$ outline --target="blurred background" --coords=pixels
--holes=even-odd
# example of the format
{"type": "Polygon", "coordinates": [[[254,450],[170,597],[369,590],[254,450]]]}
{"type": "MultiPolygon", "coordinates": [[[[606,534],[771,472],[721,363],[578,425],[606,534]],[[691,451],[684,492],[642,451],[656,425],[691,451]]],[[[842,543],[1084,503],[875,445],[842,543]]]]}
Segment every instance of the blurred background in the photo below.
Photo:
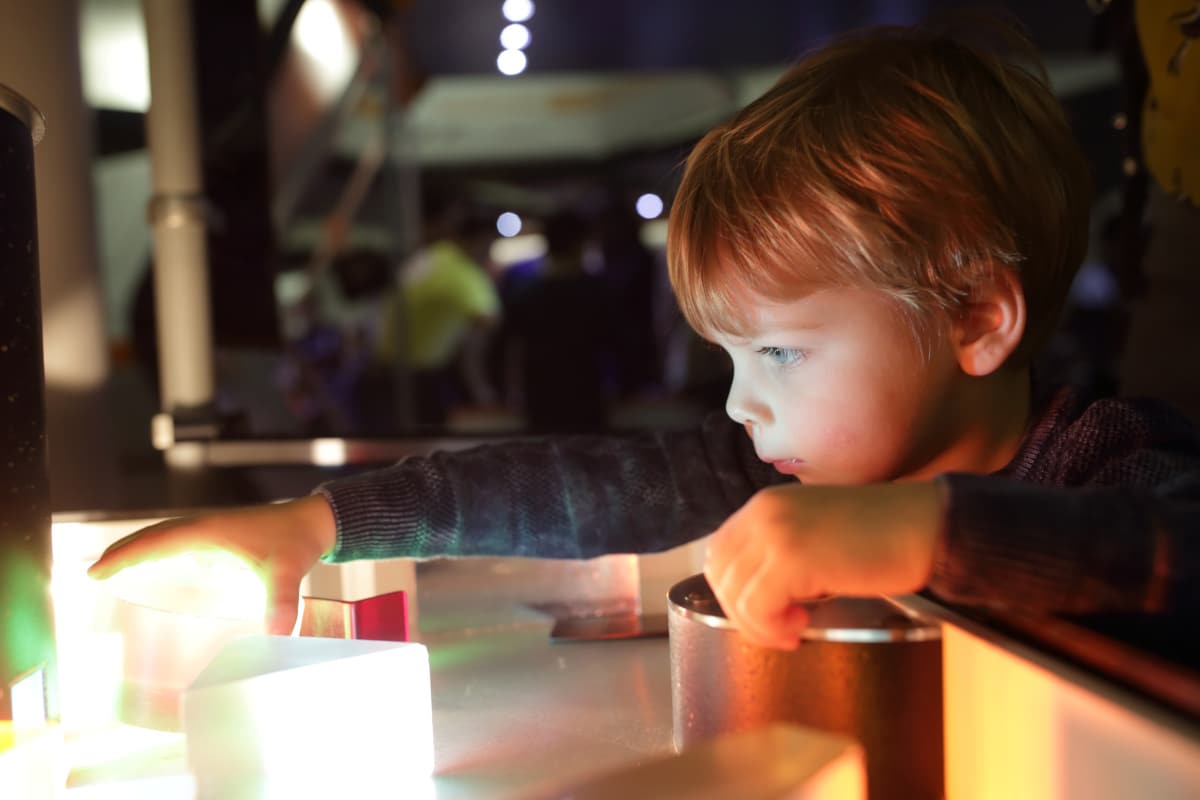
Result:
{"type": "MultiPolygon", "coordinates": [[[[192,4],[198,135],[204,192],[215,386],[208,414],[220,439],[455,436],[634,430],[688,425],[722,405],[729,375],[725,358],[691,334],[677,312],[664,273],[665,222],[684,156],[702,134],[764,91],[799,55],[839,32],[866,24],[912,22],[969,4],[912,0],[805,2],[773,0],[207,0],[192,4]]],[[[0,80],[31,99],[48,118],[37,158],[52,491],[56,510],[164,506],[162,454],[151,445],[150,419],[162,409],[148,203],[152,197],[151,153],[145,126],[150,93],[144,8],[138,0],[0,0],[0,80]]],[[[1093,246],[1044,369],[1051,377],[1114,389],[1124,313],[1120,256],[1131,184],[1140,173],[1130,154],[1130,95],[1128,3],[1011,1],[991,4],[1023,21],[1040,50],[1096,175],[1093,246]]],[[[280,482],[233,499],[287,490],[280,482]]]]}

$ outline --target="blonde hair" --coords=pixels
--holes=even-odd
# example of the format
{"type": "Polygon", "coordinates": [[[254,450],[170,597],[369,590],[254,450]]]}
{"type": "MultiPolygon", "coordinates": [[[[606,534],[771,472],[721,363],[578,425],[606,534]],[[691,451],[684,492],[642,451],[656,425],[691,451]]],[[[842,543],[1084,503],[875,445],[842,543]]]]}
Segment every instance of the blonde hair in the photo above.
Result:
{"type": "Polygon", "coordinates": [[[685,318],[701,334],[742,332],[747,322],[738,312],[748,292],[783,301],[826,286],[874,287],[893,297],[922,336],[971,297],[973,290],[999,269],[1016,270],[1028,308],[1025,337],[1009,363],[1025,363],[1052,333],[1071,282],[1085,252],[1091,189],[1088,167],[1029,41],[1013,28],[996,28],[1035,73],[986,48],[969,46],[943,29],[880,27],[845,36],[797,63],[765,94],[702,139],[689,156],[670,216],[667,252],[670,278],[685,318]]]}

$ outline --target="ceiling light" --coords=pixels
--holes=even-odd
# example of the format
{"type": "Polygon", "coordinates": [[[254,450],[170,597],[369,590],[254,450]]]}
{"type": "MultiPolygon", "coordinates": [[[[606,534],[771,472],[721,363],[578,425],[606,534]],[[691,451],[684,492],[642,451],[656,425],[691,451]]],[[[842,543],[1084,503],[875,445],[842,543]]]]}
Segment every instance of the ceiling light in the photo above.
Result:
{"type": "Polygon", "coordinates": [[[505,237],[512,237],[520,233],[522,226],[522,220],[516,213],[510,212],[503,212],[497,219],[496,226],[499,233],[505,237]]]}
{"type": "Polygon", "coordinates": [[[657,218],[662,214],[664,206],[662,199],[658,195],[651,193],[646,193],[637,198],[636,205],[636,212],[643,218],[648,220],[657,218]]]}
{"type": "Polygon", "coordinates": [[[531,35],[529,30],[525,25],[517,23],[507,25],[501,32],[500,37],[500,42],[505,49],[510,49],[521,50],[528,46],[531,39],[531,35]]]}
{"type": "Polygon", "coordinates": [[[318,92],[323,99],[330,99],[345,89],[356,68],[357,57],[356,48],[342,19],[331,0],[311,0],[303,5],[296,20],[292,33],[293,39],[307,58],[307,70],[315,84],[318,92]]]}
{"type": "Polygon", "coordinates": [[[533,16],[535,8],[532,0],[505,0],[502,6],[502,12],[505,18],[512,22],[525,22],[533,16]]]}
{"type": "Polygon", "coordinates": [[[525,54],[521,50],[511,49],[506,49],[501,52],[497,58],[497,67],[501,73],[511,76],[519,74],[524,71],[527,65],[527,60],[525,54]]]}

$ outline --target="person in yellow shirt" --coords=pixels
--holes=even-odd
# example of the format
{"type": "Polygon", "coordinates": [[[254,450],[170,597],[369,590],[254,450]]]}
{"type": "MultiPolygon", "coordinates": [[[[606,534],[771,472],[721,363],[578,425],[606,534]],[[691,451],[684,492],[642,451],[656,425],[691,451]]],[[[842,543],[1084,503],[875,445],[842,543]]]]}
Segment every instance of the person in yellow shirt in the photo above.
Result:
{"type": "Polygon", "coordinates": [[[1174,200],[1187,204],[1194,210],[1200,207],[1200,41],[1200,0],[1138,0],[1135,10],[1136,25],[1149,76],[1149,86],[1142,121],[1142,138],[1145,166],[1160,188],[1174,200]]]}
{"type": "Polygon", "coordinates": [[[1132,301],[1120,371],[1121,389],[1124,394],[1154,396],[1170,401],[1196,421],[1200,421],[1200,370],[1191,354],[1191,346],[1200,345],[1200,41],[1200,0],[1136,0],[1133,9],[1137,38],[1143,57],[1147,84],[1141,115],[1140,137],[1141,163],[1129,162],[1126,170],[1145,170],[1147,189],[1144,222],[1149,234],[1140,266],[1141,291],[1132,301]]]}
{"type": "Polygon", "coordinates": [[[395,288],[384,305],[375,351],[377,363],[394,369],[399,361],[410,377],[413,416],[419,426],[443,426],[451,409],[464,405],[487,407],[495,405],[497,396],[487,376],[486,359],[488,340],[500,317],[501,305],[493,280],[481,263],[494,236],[484,221],[465,218],[457,201],[433,201],[426,232],[429,243],[399,267],[395,288]]]}

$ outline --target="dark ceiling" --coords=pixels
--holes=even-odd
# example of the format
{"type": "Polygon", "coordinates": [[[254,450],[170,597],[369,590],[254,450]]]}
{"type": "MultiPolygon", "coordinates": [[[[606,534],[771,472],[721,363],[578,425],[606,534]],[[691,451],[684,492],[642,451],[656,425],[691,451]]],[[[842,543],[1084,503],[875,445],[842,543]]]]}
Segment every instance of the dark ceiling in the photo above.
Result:
{"type": "MultiPolygon", "coordinates": [[[[993,8],[1008,12],[1025,24],[1042,52],[1081,51],[1088,47],[1092,19],[1085,0],[1014,0],[986,3],[952,0],[638,0],[535,0],[536,12],[528,24],[533,39],[527,50],[530,72],[696,68],[715,69],[785,63],[836,32],[871,24],[917,22],[931,14],[962,8],[993,8]]],[[[429,74],[495,73],[499,31],[505,26],[500,0],[415,0],[407,10],[409,39],[416,62],[429,74]]]]}

